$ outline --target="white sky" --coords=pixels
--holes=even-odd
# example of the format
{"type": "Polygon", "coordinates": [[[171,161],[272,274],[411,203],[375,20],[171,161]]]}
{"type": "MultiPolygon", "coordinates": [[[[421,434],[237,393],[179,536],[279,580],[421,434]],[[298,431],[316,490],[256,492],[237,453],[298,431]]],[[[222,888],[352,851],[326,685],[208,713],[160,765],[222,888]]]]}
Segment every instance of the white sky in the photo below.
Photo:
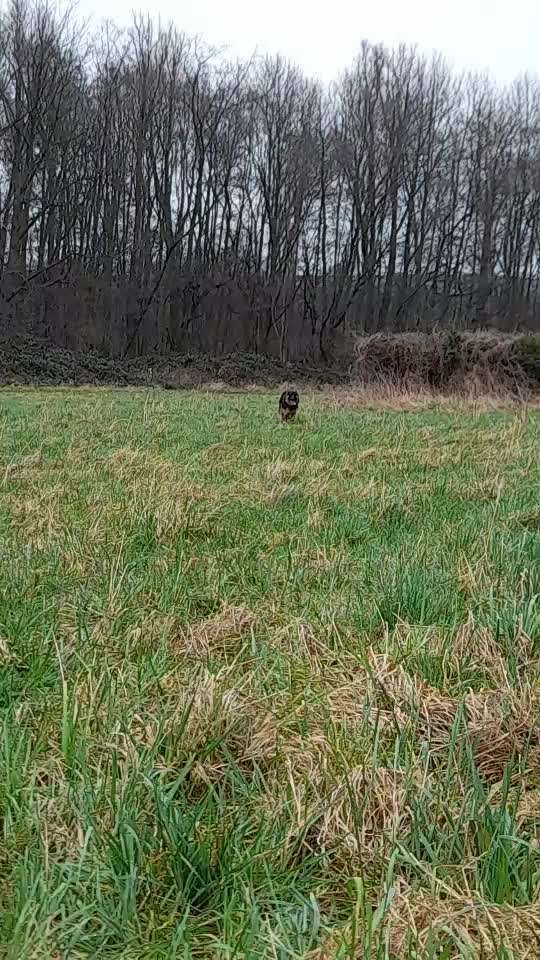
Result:
{"type": "Polygon", "coordinates": [[[453,67],[486,71],[501,83],[507,83],[524,71],[540,73],[540,0],[382,0],[279,0],[187,0],[183,3],[171,0],[78,0],[77,12],[96,26],[106,16],[120,25],[128,21],[133,10],[148,12],[164,22],[171,20],[183,31],[199,34],[210,43],[226,48],[231,55],[249,56],[255,52],[281,53],[304,68],[307,73],[329,81],[351,62],[363,39],[393,45],[403,42],[416,44],[422,52],[441,51],[453,67]]]}

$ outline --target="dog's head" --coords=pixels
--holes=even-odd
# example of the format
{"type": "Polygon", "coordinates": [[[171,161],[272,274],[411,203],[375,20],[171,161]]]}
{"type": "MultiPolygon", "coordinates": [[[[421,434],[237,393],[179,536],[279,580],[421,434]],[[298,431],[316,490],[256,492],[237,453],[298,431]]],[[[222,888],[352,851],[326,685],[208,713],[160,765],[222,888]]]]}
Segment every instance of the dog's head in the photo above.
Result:
{"type": "Polygon", "coordinates": [[[286,390],[282,396],[284,404],[289,407],[292,408],[298,407],[299,403],[299,395],[297,391],[293,390],[286,390]]]}

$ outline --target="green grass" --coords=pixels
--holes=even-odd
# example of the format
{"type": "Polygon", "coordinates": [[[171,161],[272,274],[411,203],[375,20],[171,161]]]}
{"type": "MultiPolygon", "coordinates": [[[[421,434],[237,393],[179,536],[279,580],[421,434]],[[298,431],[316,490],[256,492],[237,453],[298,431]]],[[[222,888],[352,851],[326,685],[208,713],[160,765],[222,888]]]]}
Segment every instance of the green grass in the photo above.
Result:
{"type": "Polygon", "coordinates": [[[11,390],[0,393],[0,953],[7,960],[71,958],[314,958],[526,957],[535,955],[540,923],[540,670],[540,416],[534,411],[338,409],[315,396],[303,399],[297,423],[279,424],[276,396],[81,390],[11,390]]]}

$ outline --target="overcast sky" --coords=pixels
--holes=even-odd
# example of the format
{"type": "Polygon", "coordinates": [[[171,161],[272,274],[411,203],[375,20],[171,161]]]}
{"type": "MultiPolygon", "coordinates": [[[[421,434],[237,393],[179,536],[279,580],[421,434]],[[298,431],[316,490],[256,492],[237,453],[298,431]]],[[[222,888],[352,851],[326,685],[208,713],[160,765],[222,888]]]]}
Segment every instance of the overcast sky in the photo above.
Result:
{"type": "Polygon", "coordinates": [[[350,63],[362,39],[394,45],[400,42],[414,43],[424,52],[441,51],[454,67],[487,71],[501,83],[506,83],[525,70],[540,73],[540,0],[373,0],[262,0],[188,0],[184,3],[173,0],[114,0],[79,0],[78,11],[95,24],[106,16],[118,23],[127,22],[133,9],[146,11],[166,22],[172,19],[181,30],[199,34],[211,43],[227,48],[232,55],[248,56],[255,52],[282,53],[303,67],[305,72],[330,80],[350,63]]]}

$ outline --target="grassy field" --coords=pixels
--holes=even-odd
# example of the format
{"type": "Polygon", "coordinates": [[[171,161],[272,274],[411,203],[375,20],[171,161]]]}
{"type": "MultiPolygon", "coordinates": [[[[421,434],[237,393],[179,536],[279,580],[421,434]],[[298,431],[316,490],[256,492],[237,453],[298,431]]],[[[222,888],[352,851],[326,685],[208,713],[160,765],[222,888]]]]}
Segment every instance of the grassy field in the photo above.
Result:
{"type": "Polygon", "coordinates": [[[70,958],[313,958],[530,958],[540,956],[540,459],[540,415],[534,411],[364,410],[305,397],[297,423],[279,424],[276,395],[9,389],[0,394],[0,954],[7,960],[70,958]]]}

